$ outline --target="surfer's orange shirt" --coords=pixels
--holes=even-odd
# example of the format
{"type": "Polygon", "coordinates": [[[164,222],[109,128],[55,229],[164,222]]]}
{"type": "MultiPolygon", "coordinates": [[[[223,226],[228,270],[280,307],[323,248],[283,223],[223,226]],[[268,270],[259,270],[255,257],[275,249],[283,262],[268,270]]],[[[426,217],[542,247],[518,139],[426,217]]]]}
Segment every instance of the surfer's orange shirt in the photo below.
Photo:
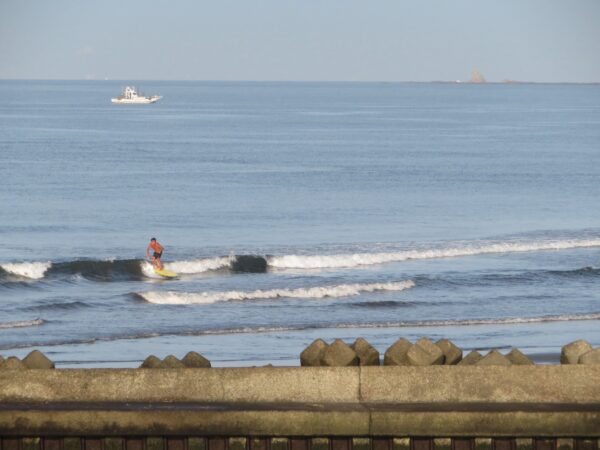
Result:
{"type": "Polygon", "coordinates": [[[152,241],[149,245],[155,252],[160,253],[162,252],[164,248],[156,241],[152,241]]]}

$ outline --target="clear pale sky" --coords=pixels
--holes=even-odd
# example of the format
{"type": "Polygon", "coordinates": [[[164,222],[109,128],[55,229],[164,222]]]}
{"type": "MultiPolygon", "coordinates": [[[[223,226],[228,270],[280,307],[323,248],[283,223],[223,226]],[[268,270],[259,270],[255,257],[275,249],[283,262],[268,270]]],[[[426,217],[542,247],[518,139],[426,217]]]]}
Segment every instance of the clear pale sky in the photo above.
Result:
{"type": "Polygon", "coordinates": [[[490,81],[509,79],[546,82],[600,82],[600,0],[220,0],[216,1],[168,0],[0,0],[0,79],[95,79],[268,80],[422,81],[467,79],[475,67],[490,81]]]}

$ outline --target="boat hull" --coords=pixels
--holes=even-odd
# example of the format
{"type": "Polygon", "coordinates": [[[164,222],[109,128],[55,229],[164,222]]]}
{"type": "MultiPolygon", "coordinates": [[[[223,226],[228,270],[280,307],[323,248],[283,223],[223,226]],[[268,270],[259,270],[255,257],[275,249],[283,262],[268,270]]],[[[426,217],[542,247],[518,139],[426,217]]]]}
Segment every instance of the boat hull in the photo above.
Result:
{"type": "Polygon", "coordinates": [[[149,104],[154,103],[161,99],[163,97],[157,96],[153,97],[149,97],[151,98],[146,97],[142,98],[128,99],[113,98],[112,97],[111,102],[115,104],[149,104]]]}

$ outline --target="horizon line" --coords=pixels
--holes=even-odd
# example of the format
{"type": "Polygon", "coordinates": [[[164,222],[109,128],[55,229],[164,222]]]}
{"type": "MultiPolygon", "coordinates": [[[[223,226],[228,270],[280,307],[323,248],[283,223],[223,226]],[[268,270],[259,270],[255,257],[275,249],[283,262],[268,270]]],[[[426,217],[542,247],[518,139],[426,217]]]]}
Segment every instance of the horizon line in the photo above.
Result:
{"type": "Polygon", "coordinates": [[[470,85],[503,84],[551,84],[574,85],[593,85],[600,84],[600,81],[523,81],[510,79],[499,81],[473,82],[469,80],[429,80],[425,81],[409,80],[306,80],[260,79],[192,79],[170,78],[157,79],[149,78],[39,78],[6,78],[0,77],[0,81],[46,81],[53,82],[70,81],[93,82],[135,82],[139,81],[148,82],[204,82],[215,83],[219,82],[226,83],[333,83],[376,84],[466,84],[470,85]]]}

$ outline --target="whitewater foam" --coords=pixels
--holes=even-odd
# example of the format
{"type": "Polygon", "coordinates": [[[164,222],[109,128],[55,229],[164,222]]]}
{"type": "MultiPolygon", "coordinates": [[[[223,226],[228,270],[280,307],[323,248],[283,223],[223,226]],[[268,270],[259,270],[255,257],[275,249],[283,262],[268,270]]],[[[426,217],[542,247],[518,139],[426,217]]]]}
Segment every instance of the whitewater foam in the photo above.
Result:
{"type": "Polygon", "coordinates": [[[296,255],[274,256],[268,258],[268,265],[274,268],[289,269],[315,269],[338,268],[349,268],[410,260],[430,259],[467,256],[496,253],[530,252],[539,251],[572,249],[581,248],[600,247],[600,238],[590,240],[576,240],[548,241],[524,243],[518,242],[507,242],[476,246],[455,247],[434,249],[412,250],[382,253],[362,253],[331,255],[296,255]]]}
{"type": "MultiPolygon", "coordinates": [[[[164,262],[165,269],[172,271],[180,275],[191,274],[198,274],[214,270],[218,270],[224,268],[230,268],[232,264],[235,260],[235,256],[228,256],[224,257],[221,257],[193,260],[184,260],[180,261],[164,262]]],[[[143,274],[147,277],[152,278],[162,278],[155,273],[152,264],[146,261],[141,261],[140,263],[143,274]]]]}
{"type": "Polygon", "coordinates": [[[10,263],[0,264],[0,267],[5,271],[11,274],[26,278],[35,279],[42,279],[47,271],[51,266],[51,262],[26,262],[22,263],[10,263]]]}
{"type": "Polygon", "coordinates": [[[143,261],[140,263],[142,272],[146,277],[151,278],[159,279],[162,278],[160,275],[156,274],[154,270],[153,265],[148,262],[143,261]]]}
{"type": "Polygon", "coordinates": [[[231,267],[231,265],[235,260],[235,256],[228,256],[224,257],[209,258],[205,259],[176,261],[165,263],[165,268],[179,274],[194,274],[231,267]]]}
{"type": "Polygon", "coordinates": [[[0,323],[0,329],[23,328],[37,326],[41,325],[45,322],[41,319],[33,319],[35,320],[23,321],[19,321],[3,323],[0,323]]]}
{"type": "Polygon", "coordinates": [[[165,292],[154,291],[137,294],[150,303],[161,304],[207,304],[225,301],[234,301],[285,298],[306,298],[313,299],[346,297],[358,295],[365,292],[386,291],[400,291],[414,287],[412,279],[398,282],[362,284],[346,284],[308,288],[243,291],[209,292],[195,293],[175,292],[171,291],[165,292]]]}

